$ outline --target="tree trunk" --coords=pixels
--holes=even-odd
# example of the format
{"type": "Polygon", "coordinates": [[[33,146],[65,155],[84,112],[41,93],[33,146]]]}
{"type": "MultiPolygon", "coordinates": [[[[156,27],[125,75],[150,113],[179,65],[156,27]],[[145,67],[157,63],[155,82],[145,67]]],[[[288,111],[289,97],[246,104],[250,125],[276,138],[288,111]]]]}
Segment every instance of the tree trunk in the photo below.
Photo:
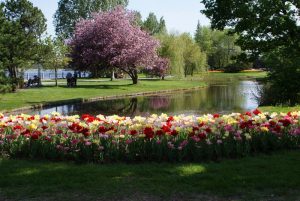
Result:
{"type": "Polygon", "coordinates": [[[137,77],[132,77],[133,84],[138,84],[138,77],[136,76],[137,77]]]}
{"type": "Polygon", "coordinates": [[[17,78],[17,76],[16,67],[13,66],[8,68],[9,74],[10,79],[11,77],[11,81],[12,91],[15,92],[19,87],[19,82],[17,78]]]}
{"type": "Polygon", "coordinates": [[[137,84],[138,84],[138,74],[136,69],[135,69],[129,74],[132,79],[134,85],[137,84]]]}
{"type": "Polygon", "coordinates": [[[57,68],[53,69],[55,70],[55,85],[57,88],[58,84],[57,73],[57,68]]]}
{"type": "Polygon", "coordinates": [[[39,81],[38,85],[40,88],[41,84],[41,66],[42,65],[38,64],[38,75],[39,81]]]}
{"type": "Polygon", "coordinates": [[[115,74],[113,69],[111,72],[111,81],[115,80],[115,74]]]}

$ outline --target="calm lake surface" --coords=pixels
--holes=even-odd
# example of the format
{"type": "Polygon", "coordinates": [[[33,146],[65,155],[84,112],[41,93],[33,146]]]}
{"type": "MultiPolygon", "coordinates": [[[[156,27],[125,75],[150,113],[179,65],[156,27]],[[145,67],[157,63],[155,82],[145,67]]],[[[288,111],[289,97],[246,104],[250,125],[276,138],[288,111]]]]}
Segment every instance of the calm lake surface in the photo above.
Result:
{"type": "Polygon", "coordinates": [[[90,103],[70,104],[47,108],[40,110],[34,110],[28,113],[35,114],[42,114],[40,115],[48,114],[55,111],[65,115],[82,114],[88,114],[99,115],[97,114],[109,115],[134,116],[138,115],[145,116],[155,113],[157,114],[166,113],[170,115],[181,114],[196,114],[219,113],[243,112],[257,108],[257,103],[254,94],[257,94],[259,83],[255,81],[241,81],[233,79],[228,79],[224,80],[214,80],[209,82],[209,87],[198,90],[185,92],[177,92],[170,94],[166,94],[151,96],[99,101],[90,103]]]}

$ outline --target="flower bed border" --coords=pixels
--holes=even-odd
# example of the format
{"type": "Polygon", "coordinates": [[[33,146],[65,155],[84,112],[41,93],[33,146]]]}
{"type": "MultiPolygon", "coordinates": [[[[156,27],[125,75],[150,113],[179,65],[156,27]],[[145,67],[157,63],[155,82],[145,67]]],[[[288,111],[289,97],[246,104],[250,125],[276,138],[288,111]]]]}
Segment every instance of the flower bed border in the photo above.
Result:
{"type": "Polygon", "coordinates": [[[99,115],[95,117],[87,114],[82,116],[62,116],[56,112],[51,115],[40,116],[20,115],[8,117],[0,114],[0,155],[15,158],[25,158],[59,160],[68,160],[84,162],[106,163],[115,162],[138,162],[142,161],[169,162],[186,161],[190,162],[208,160],[218,160],[224,158],[237,158],[259,153],[268,153],[273,151],[293,149],[300,149],[300,112],[278,113],[262,113],[257,109],[252,112],[241,113],[233,113],[229,115],[210,114],[201,116],[185,115],[174,116],[160,115],[153,115],[147,118],[138,116],[134,118],[116,116],[107,116],[99,115]]]}

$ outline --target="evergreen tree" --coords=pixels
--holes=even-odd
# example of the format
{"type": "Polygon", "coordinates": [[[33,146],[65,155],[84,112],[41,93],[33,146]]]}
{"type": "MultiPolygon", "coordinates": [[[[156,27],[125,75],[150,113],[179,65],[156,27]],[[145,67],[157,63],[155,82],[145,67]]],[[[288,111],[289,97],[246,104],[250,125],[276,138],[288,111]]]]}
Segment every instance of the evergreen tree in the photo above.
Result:
{"type": "Polygon", "coordinates": [[[135,15],[135,22],[137,26],[142,27],[144,22],[143,22],[141,13],[138,11],[133,11],[135,15]]]}
{"type": "Polygon", "coordinates": [[[212,37],[212,31],[209,27],[205,26],[201,26],[199,20],[198,22],[196,32],[194,38],[195,36],[195,41],[198,43],[201,48],[201,50],[207,53],[208,54],[210,54],[212,50],[212,42],[213,44],[212,37]]]}
{"type": "Polygon", "coordinates": [[[153,35],[161,33],[166,33],[166,26],[165,21],[163,17],[162,16],[158,22],[158,20],[155,14],[151,12],[145,21],[143,22],[142,29],[146,31],[151,35],[153,35]]]}

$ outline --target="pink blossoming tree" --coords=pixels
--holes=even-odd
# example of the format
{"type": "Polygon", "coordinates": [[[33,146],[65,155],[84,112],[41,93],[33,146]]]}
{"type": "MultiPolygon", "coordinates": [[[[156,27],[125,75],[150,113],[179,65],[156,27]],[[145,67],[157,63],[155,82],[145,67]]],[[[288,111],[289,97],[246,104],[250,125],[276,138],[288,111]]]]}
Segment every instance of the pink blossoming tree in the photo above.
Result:
{"type": "Polygon", "coordinates": [[[170,64],[170,60],[166,58],[160,58],[162,57],[158,58],[154,61],[152,66],[147,68],[146,69],[147,73],[151,75],[161,77],[163,80],[166,74],[167,74],[167,70],[168,70],[170,64]]]}
{"type": "MultiPolygon", "coordinates": [[[[74,64],[85,66],[88,68],[103,68],[104,66],[110,68],[117,68],[127,73],[131,78],[134,84],[138,84],[138,74],[139,70],[145,68],[154,70],[158,67],[157,62],[161,60],[156,53],[160,43],[146,32],[142,31],[139,27],[135,25],[135,16],[133,12],[128,11],[121,7],[118,7],[113,10],[106,12],[97,13],[93,14],[92,18],[79,21],[76,25],[74,37],[70,43],[72,50],[72,56],[74,64]]],[[[159,71],[163,72],[168,66],[159,65],[159,71]]]]}

